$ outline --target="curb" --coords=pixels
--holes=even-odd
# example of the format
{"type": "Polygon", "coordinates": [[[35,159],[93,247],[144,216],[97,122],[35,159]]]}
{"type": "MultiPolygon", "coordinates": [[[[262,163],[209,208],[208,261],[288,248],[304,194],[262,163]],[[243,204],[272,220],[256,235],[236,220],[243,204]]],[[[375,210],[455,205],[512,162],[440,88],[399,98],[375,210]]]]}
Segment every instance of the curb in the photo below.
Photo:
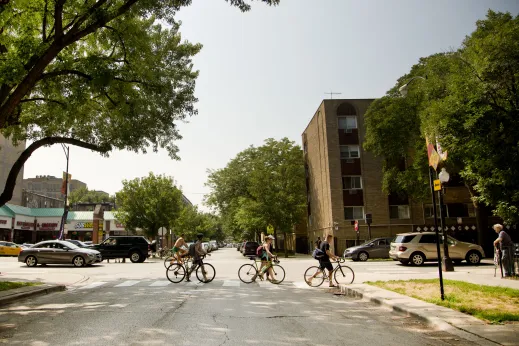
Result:
{"type": "Polygon", "coordinates": [[[445,310],[451,314],[457,314],[466,320],[470,320],[476,324],[486,325],[485,323],[471,316],[443,307],[438,306],[434,304],[425,302],[420,300],[376,287],[364,284],[356,284],[352,285],[339,285],[341,293],[349,297],[366,300],[379,305],[387,307],[395,311],[400,312],[421,320],[434,328],[438,329],[474,342],[480,345],[501,345],[501,343],[494,341],[470,331],[459,328],[440,317],[431,315],[431,312],[445,310]],[[409,302],[406,305],[404,301],[409,302]]]}
{"type": "Polygon", "coordinates": [[[40,285],[38,286],[23,287],[7,291],[3,294],[0,294],[0,306],[6,305],[16,301],[36,296],[48,294],[55,292],[66,291],[66,285],[40,285]]]}

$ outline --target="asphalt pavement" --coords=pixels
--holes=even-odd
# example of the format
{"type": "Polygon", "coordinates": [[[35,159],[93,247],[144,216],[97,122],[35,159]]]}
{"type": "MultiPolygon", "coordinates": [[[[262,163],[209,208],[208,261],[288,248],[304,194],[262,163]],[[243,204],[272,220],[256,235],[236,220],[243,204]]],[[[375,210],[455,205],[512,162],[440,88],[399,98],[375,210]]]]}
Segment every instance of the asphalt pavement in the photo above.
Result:
{"type": "Polygon", "coordinates": [[[470,341],[444,331],[434,330],[420,320],[365,301],[340,295],[338,290],[323,288],[310,288],[302,283],[304,269],[316,261],[303,257],[281,261],[288,275],[280,286],[262,282],[246,284],[239,281],[237,275],[238,266],[249,261],[233,249],[217,250],[208,260],[216,267],[216,279],[208,285],[194,282],[174,284],[166,280],[163,263],[154,260],[139,264],[128,263],[112,263],[83,268],[60,266],[37,267],[26,273],[22,264],[2,259],[0,269],[8,277],[20,276],[58,279],[62,282],[68,282],[68,290],[17,302],[0,309],[0,342],[12,345],[153,345],[157,344],[182,345],[359,345],[474,345],[470,341]]]}

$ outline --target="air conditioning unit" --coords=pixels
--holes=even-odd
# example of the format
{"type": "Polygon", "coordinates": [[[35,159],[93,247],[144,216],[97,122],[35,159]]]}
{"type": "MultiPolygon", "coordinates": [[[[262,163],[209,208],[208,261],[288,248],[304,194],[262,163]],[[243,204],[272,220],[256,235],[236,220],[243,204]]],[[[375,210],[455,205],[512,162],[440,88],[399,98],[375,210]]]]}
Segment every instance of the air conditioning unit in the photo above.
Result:
{"type": "Polygon", "coordinates": [[[352,129],[350,128],[348,128],[343,130],[345,131],[343,132],[348,133],[352,133],[352,129]]]}
{"type": "Polygon", "coordinates": [[[349,190],[349,194],[352,195],[357,194],[357,190],[349,190]]]}

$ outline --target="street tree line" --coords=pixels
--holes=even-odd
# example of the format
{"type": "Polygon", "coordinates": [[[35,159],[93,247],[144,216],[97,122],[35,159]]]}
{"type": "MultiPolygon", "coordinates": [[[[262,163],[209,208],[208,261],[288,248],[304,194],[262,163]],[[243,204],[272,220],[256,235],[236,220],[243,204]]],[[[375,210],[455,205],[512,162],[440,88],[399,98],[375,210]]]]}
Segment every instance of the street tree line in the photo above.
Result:
{"type": "Polygon", "coordinates": [[[366,129],[365,149],[384,158],[383,188],[388,193],[404,194],[415,200],[426,202],[429,198],[428,160],[425,145],[426,136],[432,143],[437,140],[448,153],[448,159],[444,162],[448,171],[460,176],[472,197],[481,234],[488,229],[488,211],[510,223],[517,223],[519,219],[519,123],[519,17],[489,10],[485,19],[477,21],[475,31],[464,39],[459,49],[435,54],[423,58],[387,92],[385,96],[373,102],[365,115],[366,129]],[[400,96],[399,88],[418,75],[427,79],[416,79],[409,85],[407,97],[400,96]],[[405,171],[399,167],[403,159],[406,164],[405,171]]]}
{"type": "Polygon", "coordinates": [[[306,201],[305,176],[303,152],[300,147],[290,140],[284,138],[278,141],[271,139],[266,139],[264,145],[257,147],[252,146],[239,153],[222,169],[210,170],[207,185],[212,190],[206,197],[206,203],[215,208],[221,218],[223,229],[226,234],[232,235],[235,240],[251,240],[258,239],[261,232],[267,233],[267,228],[271,225],[278,247],[278,233],[292,233],[294,226],[304,220],[306,201]]]}
{"type": "MultiPolygon", "coordinates": [[[[26,141],[31,143],[11,168],[4,190],[0,195],[0,206],[11,200],[18,174],[33,152],[42,147],[58,143],[65,143],[90,149],[106,156],[114,149],[143,152],[165,148],[172,159],[179,159],[176,141],[182,138],[177,127],[178,122],[196,114],[194,90],[198,72],[193,67],[192,59],[202,48],[201,44],[189,42],[181,37],[179,22],[174,18],[178,10],[191,4],[193,0],[44,0],[16,1],[2,0],[0,4],[0,133],[15,144],[26,141]]],[[[245,0],[224,0],[242,11],[248,11],[251,5],[245,0]]],[[[261,0],[266,5],[277,5],[280,0],[261,0]]]]}
{"type": "Polygon", "coordinates": [[[172,236],[177,237],[184,233],[187,240],[194,240],[199,232],[203,234],[205,238],[223,241],[225,237],[220,224],[220,219],[216,215],[199,211],[197,207],[183,202],[181,190],[176,186],[172,177],[150,173],[147,177],[138,178],[131,180],[124,180],[122,189],[116,193],[117,209],[115,213],[117,220],[123,224],[127,230],[134,232],[139,229],[148,237],[153,239],[157,237],[159,229],[163,227],[172,231],[172,236]]]}

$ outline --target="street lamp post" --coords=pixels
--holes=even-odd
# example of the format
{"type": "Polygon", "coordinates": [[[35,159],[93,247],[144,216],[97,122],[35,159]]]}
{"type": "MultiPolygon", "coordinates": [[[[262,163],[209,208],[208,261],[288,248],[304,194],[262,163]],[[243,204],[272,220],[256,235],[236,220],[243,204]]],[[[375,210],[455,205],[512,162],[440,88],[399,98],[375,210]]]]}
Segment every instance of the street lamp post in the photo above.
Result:
{"type": "MultiPolygon", "coordinates": [[[[438,271],[440,286],[441,299],[444,300],[444,290],[442,268],[442,263],[439,259],[441,258],[440,241],[439,231],[437,217],[437,207],[435,194],[434,187],[434,183],[433,170],[435,174],[436,172],[432,166],[428,166],[429,174],[429,180],[431,192],[433,208],[434,230],[435,228],[436,243],[438,263],[438,271]]],[[[412,78],[405,84],[399,88],[399,91],[404,98],[407,95],[408,87],[411,82],[416,79],[421,79],[426,80],[426,77],[417,76],[412,78]]]]}
{"type": "Polygon", "coordinates": [[[450,178],[449,174],[444,167],[438,175],[439,180],[442,185],[442,188],[438,191],[440,208],[440,216],[442,232],[442,236],[444,255],[442,258],[442,267],[443,271],[454,271],[453,263],[449,256],[448,246],[448,242],[447,229],[445,225],[445,216],[443,199],[443,184],[448,182],[450,178]]]}

